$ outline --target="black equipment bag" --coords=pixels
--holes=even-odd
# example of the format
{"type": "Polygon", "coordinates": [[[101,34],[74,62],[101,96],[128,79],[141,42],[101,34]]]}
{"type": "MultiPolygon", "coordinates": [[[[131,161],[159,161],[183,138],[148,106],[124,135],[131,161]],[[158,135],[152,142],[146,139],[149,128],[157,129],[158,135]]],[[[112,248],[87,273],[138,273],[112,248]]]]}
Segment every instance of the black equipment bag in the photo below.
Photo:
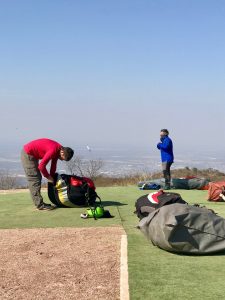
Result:
{"type": "Polygon", "coordinates": [[[159,192],[152,193],[142,196],[138,198],[135,204],[136,209],[135,213],[136,213],[139,219],[141,219],[145,217],[150,213],[159,208],[163,206],[176,203],[184,204],[188,203],[187,202],[183,200],[180,194],[176,193],[169,192],[165,192],[161,190],[157,191],[159,192]]]}
{"type": "Polygon", "coordinates": [[[48,197],[52,203],[59,207],[78,207],[93,206],[97,198],[99,198],[95,190],[95,185],[91,179],[85,177],[81,177],[73,175],[61,174],[55,174],[55,180],[54,184],[52,183],[48,183],[48,197]]]}

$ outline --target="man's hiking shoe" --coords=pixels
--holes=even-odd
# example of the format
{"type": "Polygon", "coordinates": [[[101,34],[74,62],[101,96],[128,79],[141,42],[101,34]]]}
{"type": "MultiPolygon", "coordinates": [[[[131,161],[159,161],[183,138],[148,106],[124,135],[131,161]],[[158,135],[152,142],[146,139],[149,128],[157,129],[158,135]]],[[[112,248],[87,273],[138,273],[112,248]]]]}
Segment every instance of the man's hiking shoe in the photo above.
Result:
{"type": "Polygon", "coordinates": [[[170,190],[172,188],[168,185],[166,186],[165,186],[164,190],[170,190]]]}
{"type": "Polygon", "coordinates": [[[55,207],[50,204],[46,204],[44,202],[41,206],[37,207],[38,210],[49,211],[55,209],[55,207]]]}

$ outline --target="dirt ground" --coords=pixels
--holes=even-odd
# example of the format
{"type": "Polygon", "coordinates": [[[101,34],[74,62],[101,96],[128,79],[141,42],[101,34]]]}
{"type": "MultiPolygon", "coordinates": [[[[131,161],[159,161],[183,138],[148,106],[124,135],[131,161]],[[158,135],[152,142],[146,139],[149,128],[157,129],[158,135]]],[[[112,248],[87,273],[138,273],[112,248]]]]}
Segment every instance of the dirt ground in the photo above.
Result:
{"type": "Polygon", "coordinates": [[[72,299],[81,300],[106,300],[114,300],[119,299],[120,255],[120,247],[121,235],[125,233],[121,227],[112,227],[110,228],[69,228],[47,229],[22,229],[0,230],[0,247],[1,251],[0,260],[0,299],[5,300],[32,300],[61,299],[68,300],[72,299]]]}

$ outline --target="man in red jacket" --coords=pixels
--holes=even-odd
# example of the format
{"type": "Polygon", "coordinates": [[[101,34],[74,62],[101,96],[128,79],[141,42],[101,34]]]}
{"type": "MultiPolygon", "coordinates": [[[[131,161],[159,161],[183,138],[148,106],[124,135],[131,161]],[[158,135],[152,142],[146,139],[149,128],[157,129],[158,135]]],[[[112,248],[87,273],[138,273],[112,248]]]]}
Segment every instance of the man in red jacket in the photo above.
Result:
{"type": "Polygon", "coordinates": [[[73,157],[74,151],[68,147],[64,147],[60,144],[55,141],[43,138],[32,141],[24,146],[21,154],[21,158],[23,166],[28,182],[29,189],[34,203],[38,210],[50,210],[54,207],[49,204],[44,203],[41,194],[41,184],[42,174],[48,181],[53,182],[54,175],[56,171],[57,163],[57,159],[68,161],[73,157]],[[50,171],[49,173],[46,167],[51,159],[51,164],[50,171]]]}

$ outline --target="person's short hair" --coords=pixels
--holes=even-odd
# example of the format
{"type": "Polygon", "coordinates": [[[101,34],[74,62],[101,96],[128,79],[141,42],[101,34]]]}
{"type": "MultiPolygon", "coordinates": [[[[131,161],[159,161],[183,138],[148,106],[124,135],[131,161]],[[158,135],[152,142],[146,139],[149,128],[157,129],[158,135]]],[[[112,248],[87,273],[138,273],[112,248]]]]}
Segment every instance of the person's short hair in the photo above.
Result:
{"type": "Polygon", "coordinates": [[[166,129],[161,129],[161,132],[163,132],[168,135],[169,135],[169,131],[166,129]]]}
{"type": "Polygon", "coordinates": [[[71,160],[74,154],[74,150],[69,147],[62,147],[62,149],[64,153],[65,157],[65,161],[67,161],[71,160]]]}

